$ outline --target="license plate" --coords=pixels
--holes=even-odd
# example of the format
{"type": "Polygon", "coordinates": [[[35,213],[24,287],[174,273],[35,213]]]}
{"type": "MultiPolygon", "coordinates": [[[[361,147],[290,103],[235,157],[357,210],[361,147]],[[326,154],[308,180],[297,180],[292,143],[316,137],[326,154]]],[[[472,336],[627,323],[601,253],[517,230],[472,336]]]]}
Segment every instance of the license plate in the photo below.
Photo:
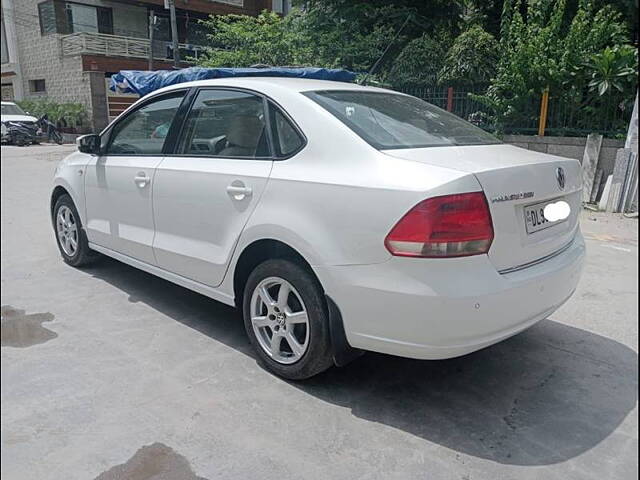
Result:
{"type": "Polygon", "coordinates": [[[556,221],[550,221],[544,217],[544,210],[547,205],[557,202],[558,199],[548,201],[530,205],[524,207],[525,222],[527,234],[531,234],[553,226],[566,220],[567,219],[556,221]]]}

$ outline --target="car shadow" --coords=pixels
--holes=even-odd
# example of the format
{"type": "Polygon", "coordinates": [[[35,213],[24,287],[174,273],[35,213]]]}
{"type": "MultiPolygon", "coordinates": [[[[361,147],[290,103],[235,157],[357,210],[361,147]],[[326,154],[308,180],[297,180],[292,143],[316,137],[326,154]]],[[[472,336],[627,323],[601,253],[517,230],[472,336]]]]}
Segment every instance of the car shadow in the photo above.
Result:
{"type": "MultiPolygon", "coordinates": [[[[614,340],[548,319],[515,337],[481,351],[456,359],[436,361],[420,361],[378,354],[368,353],[343,368],[334,368],[305,382],[289,382],[290,385],[326,402],[348,408],[355,417],[390,426],[461,453],[512,465],[545,465],[566,461],[591,449],[613,433],[637,403],[638,358],[635,351],[614,340]]],[[[110,259],[106,259],[86,271],[127,293],[131,302],[142,302],[189,327],[246,355],[253,356],[241,319],[234,309],[149,274],[110,259]]]]}

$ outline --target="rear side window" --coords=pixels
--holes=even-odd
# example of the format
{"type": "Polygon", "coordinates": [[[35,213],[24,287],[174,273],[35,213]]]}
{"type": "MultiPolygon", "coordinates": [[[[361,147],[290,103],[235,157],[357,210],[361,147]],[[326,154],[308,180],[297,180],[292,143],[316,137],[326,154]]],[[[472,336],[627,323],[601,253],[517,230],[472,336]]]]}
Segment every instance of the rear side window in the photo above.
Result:
{"type": "Polygon", "coordinates": [[[296,128],[282,112],[280,109],[270,104],[271,123],[273,135],[275,153],[277,157],[286,157],[293,154],[301,148],[304,143],[304,139],[296,128]]]}
{"type": "Polygon", "coordinates": [[[186,92],[176,92],[151,101],[140,108],[130,113],[122,120],[116,124],[110,136],[110,141],[105,154],[126,155],[160,155],[173,120],[186,92]]]}
{"type": "Polygon", "coordinates": [[[380,150],[389,149],[416,148],[442,146],[483,145],[500,143],[497,139],[488,133],[456,116],[417,98],[393,93],[362,91],[322,91],[306,92],[305,95],[320,105],[336,117],[371,145],[380,150]]]}
{"type": "Polygon", "coordinates": [[[265,111],[263,98],[254,94],[232,90],[212,89],[199,92],[187,117],[182,136],[179,152],[185,155],[232,158],[250,158],[271,157],[267,136],[265,111]]]}

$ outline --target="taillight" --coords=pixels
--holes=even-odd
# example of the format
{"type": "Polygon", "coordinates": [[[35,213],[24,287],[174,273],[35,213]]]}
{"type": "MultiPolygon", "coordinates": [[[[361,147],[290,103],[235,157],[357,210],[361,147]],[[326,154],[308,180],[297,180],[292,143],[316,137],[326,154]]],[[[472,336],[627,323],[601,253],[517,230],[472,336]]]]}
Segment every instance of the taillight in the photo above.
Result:
{"type": "Polygon", "coordinates": [[[394,255],[416,257],[452,257],[467,256],[488,253],[494,236],[491,216],[485,195],[481,191],[430,198],[421,202],[411,209],[393,228],[385,239],[385,246],[394,255]]]}

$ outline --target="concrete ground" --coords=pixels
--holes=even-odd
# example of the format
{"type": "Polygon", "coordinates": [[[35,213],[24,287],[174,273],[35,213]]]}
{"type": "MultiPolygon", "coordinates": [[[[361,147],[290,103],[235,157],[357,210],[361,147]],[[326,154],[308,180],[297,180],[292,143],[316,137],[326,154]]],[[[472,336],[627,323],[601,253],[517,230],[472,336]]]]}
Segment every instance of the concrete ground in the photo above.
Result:
{"type": "Polygon", "coordinates": [[[109,259],[81,271],[62,263],[53,239],[48,210],[49,185],[57,162],[72,146],[37,146],[21,148],[2,147],[1,174],[2,198],[2,336],[1,417],[2,479],[13,479],[325,479],[636,479],[638,472],[638,238],[637,221],[585,212],[582,223],[589,249],[585,275],[575,296],[553,316],[510,340],[465,357],[446,361],[416,361],[368,353],[343,369],[335,368],[304,383],[289,383],[267,373],[255,362],[239,319],[231,308],[109,259]]]}

